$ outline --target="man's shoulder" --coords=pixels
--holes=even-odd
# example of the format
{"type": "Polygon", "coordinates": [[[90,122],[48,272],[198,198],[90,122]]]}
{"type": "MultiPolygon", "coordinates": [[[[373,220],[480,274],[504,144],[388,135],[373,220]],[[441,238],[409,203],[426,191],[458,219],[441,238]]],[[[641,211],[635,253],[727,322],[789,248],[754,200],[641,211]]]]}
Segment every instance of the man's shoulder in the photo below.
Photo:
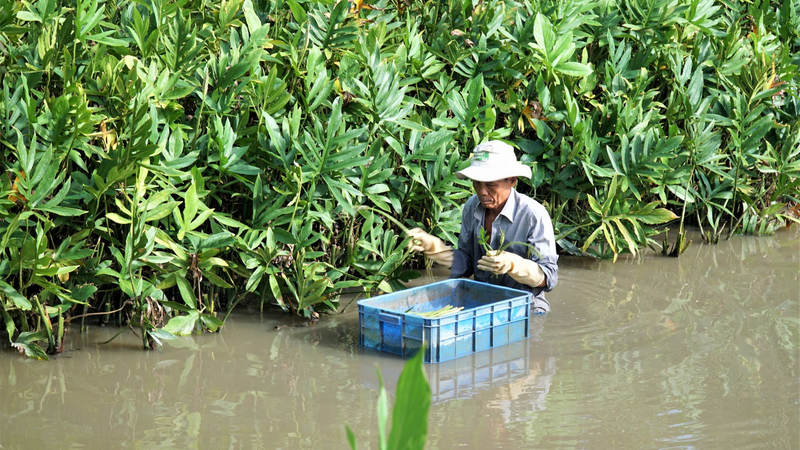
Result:
{"type": "Polygon", "coordinates": [[[477,206],[478,206],[479,203],[478,196],[474,194],[465,202],[463,209],[464,207],[464,210],[470,210],[474,211],[477,206]]]}
{"type": "Polygon", "coordinates": [[[546,208],[540,203],[536,200],[524,194],[515,191],[517,196],[517,207],[522,211],[529,211],[536,215],[542,215],[542,213],[548,215],[546,208]]]}

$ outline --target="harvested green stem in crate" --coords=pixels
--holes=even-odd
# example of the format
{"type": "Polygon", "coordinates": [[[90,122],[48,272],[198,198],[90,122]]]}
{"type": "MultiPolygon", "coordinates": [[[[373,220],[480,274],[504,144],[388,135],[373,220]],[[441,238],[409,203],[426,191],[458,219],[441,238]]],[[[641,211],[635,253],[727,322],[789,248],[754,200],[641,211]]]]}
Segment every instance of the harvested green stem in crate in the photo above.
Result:
{"type": "Polygon", "coordinates": [[[459,312],[465,308],[463,306],[455,307],[451,305],[448,305],[444,307],[437,310],[425,312],[412,312],[413,307],[406,311],[406,313],[414,314],[423,317],[430,318],[434,318],[442,316],[447,314],[459,312]]]}

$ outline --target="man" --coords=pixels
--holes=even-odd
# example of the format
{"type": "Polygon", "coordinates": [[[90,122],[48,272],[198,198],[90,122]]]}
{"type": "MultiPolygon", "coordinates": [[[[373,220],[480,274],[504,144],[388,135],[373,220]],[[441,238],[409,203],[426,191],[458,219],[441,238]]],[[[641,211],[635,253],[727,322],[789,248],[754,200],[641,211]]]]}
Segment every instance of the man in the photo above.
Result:
{"type": "Polygon", "coordinates": [[[471,166],[455,174],[460,179],[471,179],[476,193],[463,206],[461,229],[458,241],[458,248],[454,250],[440,239],[418,228],[407,231],[412,238],[412,249],[423,252],[429,258],[451,269],[450,278],[460,278],[474,276],[475,280],[531,292],[533,296],[531,307],[534,313],[545,313],[551,308],[544,294],[556,286],[558,275],[557,257],[552,223],[548,213],[541,204],[527,196],[517,192],[514,187],[519,176],[531,178],[531,168],[517,161],[513,148],[502,141],[489,141],[474,148],[471,166]],[[529,244],[536,248],[538,255],[525,245],[515,244],[498,254],[491,251],[488,255],[478,240],[482,229],[486,229],[492,249],[499,249],[502,233],[506,242],[521,242],[529,244]]]}

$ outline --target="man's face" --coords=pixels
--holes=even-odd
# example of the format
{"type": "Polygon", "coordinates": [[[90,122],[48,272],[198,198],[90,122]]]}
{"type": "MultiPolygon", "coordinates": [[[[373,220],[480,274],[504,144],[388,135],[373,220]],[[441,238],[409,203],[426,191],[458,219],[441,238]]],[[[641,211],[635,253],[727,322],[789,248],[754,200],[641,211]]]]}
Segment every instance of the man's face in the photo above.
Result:
{"type": "Polygon", "coordinates": [[[489,182],[473,181],[473,187],[479,199],[482,206],[486,209],[498,212],[502,209],[510,194],[510,192],[516,181],[515,177],[489,182]]]}

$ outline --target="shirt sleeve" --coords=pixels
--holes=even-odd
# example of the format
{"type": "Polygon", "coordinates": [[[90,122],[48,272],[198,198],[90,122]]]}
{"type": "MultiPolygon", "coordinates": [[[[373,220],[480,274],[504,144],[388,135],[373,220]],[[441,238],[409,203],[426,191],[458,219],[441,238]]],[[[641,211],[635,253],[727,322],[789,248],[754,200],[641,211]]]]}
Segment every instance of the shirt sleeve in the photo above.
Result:
{"type": "Polygon", "coordinates": [[[473,239],[474,229],[473,224],[474,218],[467,203],[462,210],[462,216],[461,227],[458,240],[458,245],[453,254],[453,262],[451,267],[450,278],[466,278],[474,275],[474,252],[473,239]]]}
{"type": "Polygon", "coordinates": [[[556,247],[552,222],[546,210],[543,207],[531,216],[531,220],[530,231],[528,237],[528,243],[536,248],[540,255],[531,254],[531,259],[538,263],[546,277],[546,283],[544,287],[544,291],[548,292],[553,290],[558,281],[558,271],[556,247]]]}

